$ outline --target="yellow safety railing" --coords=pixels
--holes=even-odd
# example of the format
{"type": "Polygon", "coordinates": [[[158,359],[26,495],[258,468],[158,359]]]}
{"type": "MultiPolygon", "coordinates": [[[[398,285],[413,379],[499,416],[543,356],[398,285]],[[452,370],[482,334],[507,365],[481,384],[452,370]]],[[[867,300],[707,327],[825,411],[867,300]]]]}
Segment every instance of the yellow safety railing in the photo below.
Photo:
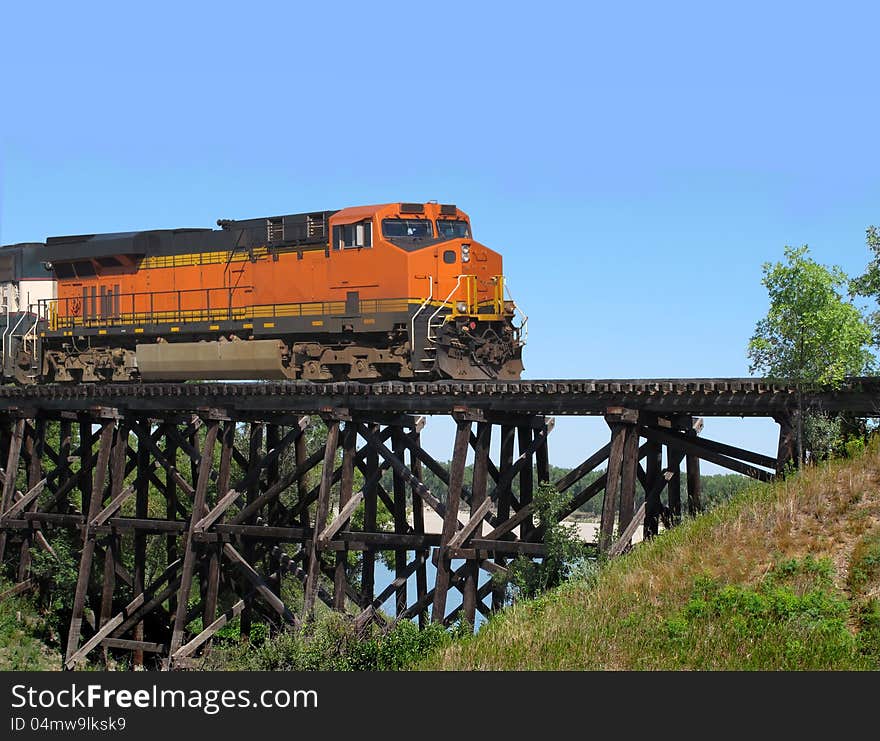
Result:
{"type": "Polygon", "coordinates": [[[447,321],[460,316],[478,316],[485,320],[500,320],[510,312],[505,312],[504,290],[505,292],[504,276],[500,275],[491,278],[493,285],[492,296],[489,300],[480,301],[478,295],[478,288],[477,277],[473,275],[461,275],[455,293],[459,295],[450,301],[451,307],[451,312],[448,316],[447,321]]]}
{"type": "MultiPolygon", "coordinates": [[[[78,328],[104,328],[117,326],[203,322],[242,321],[290,317],[345,316],[349,308],[346,301],[309,302],[243,306],[231,306],[233,297],[253,289],[249,286],[233,289],[197,289],[177,291],[99,296],[92,302],[90,296],[86,302],[101,304],[101,309],[113,308],[109,310],[94,311],[95,307],[84,307],[80,296],[39,301],[39,313],[46,321],[50,331],[78,328]],[[177,305],[166,309],[169,302],[177,305]]],[[[364,299],[359,302],[358,314],[368,314],[407,311],[410,303],[420,299],[364,299]]]]}

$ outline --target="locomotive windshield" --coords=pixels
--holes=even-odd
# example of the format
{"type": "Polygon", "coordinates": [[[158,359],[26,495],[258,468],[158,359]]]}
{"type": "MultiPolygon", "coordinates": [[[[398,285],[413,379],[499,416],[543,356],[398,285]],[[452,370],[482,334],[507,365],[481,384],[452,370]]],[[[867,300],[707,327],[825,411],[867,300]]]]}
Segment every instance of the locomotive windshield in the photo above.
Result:
{"type": "Polygon", "coordinates": [[[424,219],[409,219],[391,218],[389,219],[384,219],[382,223],[383,236],[387,238],[429,239],[433,237],[433,233],[431,221],[424,219]]]}
{"type": "Polygon", "coordinates": [[[471,238],[468,221],[462,220],[442,219],[437,221],[438,236],[448,239],[467,238],[471,238]]]}

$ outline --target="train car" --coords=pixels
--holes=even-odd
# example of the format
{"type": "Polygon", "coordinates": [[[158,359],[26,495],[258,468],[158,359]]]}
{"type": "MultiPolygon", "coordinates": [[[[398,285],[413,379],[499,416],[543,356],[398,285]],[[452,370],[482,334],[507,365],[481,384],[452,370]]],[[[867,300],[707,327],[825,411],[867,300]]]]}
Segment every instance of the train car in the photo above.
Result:
{"type": "Polygon", "coordinates": [[[219,229],[166,229],[124,233],[51,237],[44,242],[0,247],[0,253],[16,265],[0,276],[3,290],[18,290],[18,301],[6,322],[2,375],[19,383],[285,379],[374,381],[390,379],[519,379],[521,372],[526,319],[506,289],[501,255],[473,239],[469,216],[454,205],[431,202],[385,204],[244,220],[218,220],[219,229]],[[20,293],[29,281],[40,288],[23,300],[20,293]]]}

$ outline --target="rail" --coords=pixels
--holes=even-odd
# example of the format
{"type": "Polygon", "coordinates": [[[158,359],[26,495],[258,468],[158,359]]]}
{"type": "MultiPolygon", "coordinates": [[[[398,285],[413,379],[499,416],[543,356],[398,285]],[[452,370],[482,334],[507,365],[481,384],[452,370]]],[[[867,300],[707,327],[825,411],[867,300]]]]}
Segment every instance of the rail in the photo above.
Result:
{"type": "MultiPolygon", "coordinates": [[[[39,316],[46,320],[50,332],[78,328],[100,328],[135,325],[199,322],[241,321],[284,317],[310,317],[332,315],[343,316],[349,314],[346,301],[311,302],[259,305],[233,305],[233,290],[240,296],[246,296],[253,291],[253,286],[244,286],[233,289],[221,288],[118,294],[93,297],[66,297],[54,299],[44,299],[39,302],[39,316]],[[95,304],[99,304],[99,311],[94,311],[95,304]]],[[[404,298],[394,299],[362,299],[359,303],[359,313],[406,312],[410,301],[404,298]]]]}
{"type": "MultiPolygon", "coordinates": [[[[686,379],[612,379],[489,381],[395,381],[371,383],[347,382],[318,383],[295,381],[236,383],[41,384],[30,386],[0,386],[0,412],[17,408],[66,411],[88,410],[94,408],[194,410],[210,408],[246,411],[257,415],[295,413],[326,413],[328,409],[342,408],[351,412],[441,414],[464,409],[476,410],[487,415],[498,414],[602,415],[615,408],[639,409],[648,413],[714,416],[771,417],[793,413],[798,407],[797,389],[792,385],[760,378],[686,379]]],[[[803,395],[804,408],[825,412],[848,411],[859,416],[880,418],[880,378],[852,378],[837,387],[818,388],[803,395]]]]}

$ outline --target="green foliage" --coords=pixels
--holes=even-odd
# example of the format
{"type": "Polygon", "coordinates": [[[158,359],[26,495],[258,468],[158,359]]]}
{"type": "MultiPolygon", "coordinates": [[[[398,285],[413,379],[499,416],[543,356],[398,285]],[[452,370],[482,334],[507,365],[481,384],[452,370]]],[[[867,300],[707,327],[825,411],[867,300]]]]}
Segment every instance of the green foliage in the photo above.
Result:
{"type": "Polygon", "coordinates": [[[832,566],[830,560],[807,558],[782,561],[755,587],[721,583],[706,576],[695,579],[691,597],[682,609],[664,622],[665,637],[674,644],[673,649],[685,662],[700,665],[703,654],[723,655],[726,662],[740,669],[758,669],[771,666],[780,670],[797,670],[847,668],[859,662],[863,649],[860,640],[847,628],[851,605],[845,597],[835,592],[831,580],[832,566]]]}
{"type": "Polygon", "coordinates": [[[568,499],[568,494],[558,492],[554,486],[545,483],[539,486],[533,499],[537,517],[537,526],[543,530],[543,541],[546,546],[546,555],[539,561],[535,561],[519,555],[509,564],[506,582],[510,601],[533,598],[557,586],[569,578],[575,565],[588,556],[588,550],[579,536],[576,526],[558,522],[560,515],[568,499]]]}
{"type": "Polygon", "coordinates": [[[863,595],[870,584],[880,585],[880,532],[873,532],[861,538],[851,556],[847,581],[848,588],[853,597],[857,598],[863,595]]]}
{"type": "Polygon", "coordinates": [[[844,455],[848,458],[856,458],[864,454],[866,450],[866,443],[864,438],[854,438],[844,443],[844,455]]]}
{"type": "MultiPolygon", "coordinates": [[[[61,669],[61,655],[51,650],[42,639],[46,631],[46,626],[36,607],[29,598],[20,596],[6,599],[0,603],[0,671],[44,671],[61,669]]],[[[0,581],[0,593],[11,586],[8,582],[0,581]]]]}
{"type": "Polygon", "coordinates": [[[77,583],[79,566],[78,549],[72,542],[70,533],[62,531],[50,542],[55,556],[40,548],[32,548],[31,557],[30,577],[37,581],[38,589],[37,606],[45,616],[46,625],[51,639],[57,640],[61,630],[67,626],[72,606],[71,599],[77,583]]]}
{"type": "Polygon", "coordinates": [[[845,376],[866,374],[873,366],[873,357],[867,347],[871,341],[871,328],[858,309],[846,300],[843,295],[849,284],[849,279],[840,268],[823,266],[811,260],[807,245],[799,248],[785,247],[786,262],[764,263],[762,284],[767,288],[770,304],[767,316],[758,322],[748,347],[751,372],[759,372],[773,378],[784,379],[802,386],[809,383],[838,384],[845,376]]]}
{"type": "Polygon", "coordinates": [[[389,671],[405,669],[425,656],[428,652],[448,644],[456,633],[433,623],[421,630],[412,622],[402,621],[385,634],[375,630],[367,636],[358,635],[350,620],[331,612],[298,630],[287,630],[259,645],[232,645],[222,646],[211,653],[206,668],[231,670],[314,671],[389,671]]]}
{"type": "MultiPolygon", "coordinates": [[[[865,297],[880,303],[880,230],[875,226],[869,226],[866,230],[866,245],[872,256],[863,274],[853,279],[850,284],[850,290],[853,295],[865,297]]],[[[880,344],[880,311],[875,311],[870,316],[870,320],[874,333],[874,345],[880,344]]]]}

